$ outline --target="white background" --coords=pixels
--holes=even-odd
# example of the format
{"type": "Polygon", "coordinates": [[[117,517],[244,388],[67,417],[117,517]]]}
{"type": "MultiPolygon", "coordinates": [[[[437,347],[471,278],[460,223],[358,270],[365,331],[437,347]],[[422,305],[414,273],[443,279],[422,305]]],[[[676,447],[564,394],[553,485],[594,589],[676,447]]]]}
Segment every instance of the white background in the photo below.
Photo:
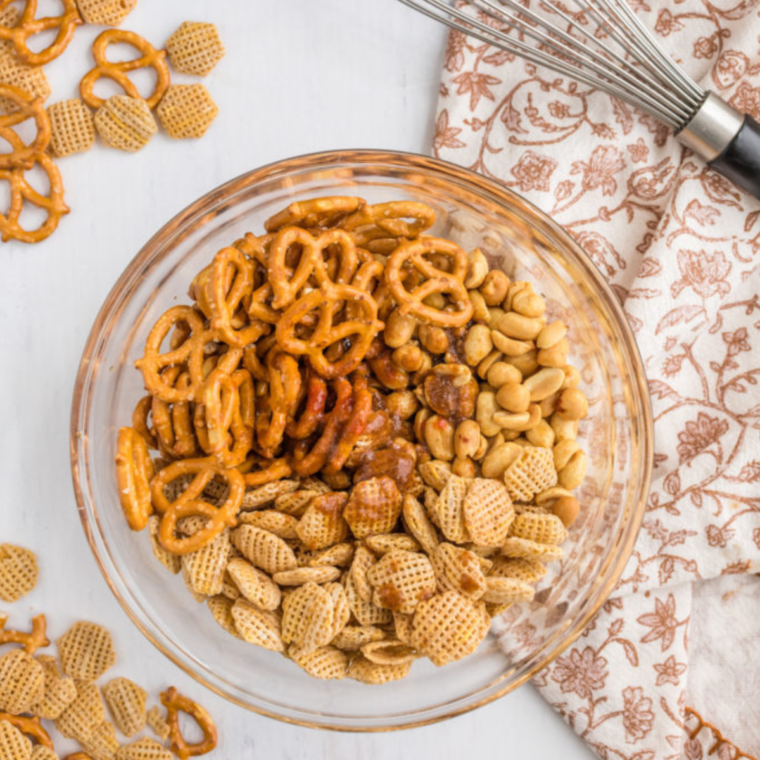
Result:
{"type": "MultiPolygon", "coordinates": [[[[458,760],[496,751],[506,757],[583,759],[593,756],[529,685],[466,717],[421,729],[381,735],[342,734],[291,727],[244,711],[207,692],[159,654],[131,624],[110,593],[91,556],[78,520],[71,484],[68,443],[70,401],[81,350],[100,305],[120,272],[154,231],[190,202],[231,177],[271,161],[316,150],[342,148],[383,148],[422,152],[429,150],[445,30],[392,0],[144,0],[123,25],[145,36],[158,47],[184,19],[213,21],[218,25],[229,54],[205,82],[222,112],[205,137],[198,141],[172,141],[160,133],[140,154],[124,154],[98,146],[88,153],[60,160],[70,212],[52,238],[33,247],[10,242],[0,248],[0,541],[33,547],[41,559],[41,578],[37,591],[11,608],[10,627],[26,625],[30,612],[45,611],[53,638],[77,618],[92,619],[112,629],[120,660],[111,674],[128,675],[155,695],[171,683],[198,699],[214,715],[220,732],[219,760],[285,759],[378,760],[412,757],[458,760]]],[[[65,55],[46,68],[57,100],[75,96],[78,80],[91,65],[88,48],[100,29],[82,26],[65,55]]]]}

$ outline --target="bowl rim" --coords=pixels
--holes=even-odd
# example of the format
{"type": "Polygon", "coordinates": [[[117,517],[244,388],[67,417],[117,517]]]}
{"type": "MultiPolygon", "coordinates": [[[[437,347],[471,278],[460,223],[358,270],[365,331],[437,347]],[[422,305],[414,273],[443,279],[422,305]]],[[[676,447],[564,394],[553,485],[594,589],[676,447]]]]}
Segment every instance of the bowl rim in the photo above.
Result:
{"type": "Polygon", "coordinates": [[[517,193],[486,176],[444,160],[411,152],[369,149],[347,149],[314,152],[272,162],[243,173],[221,184],[185,207],[153,234],[128,264],[102,303],[86,341],[75,380],[70,419],[70,451],[73,486],[79,515],[86,538],[101,574],[127,616],[148,641],[189,676],[216,694],[254,713],[289,724],[318,729],[365,733],[380,733],[426,726],[466,713],[493,702],[528,681],[562,654],[582,633],[613,591],[632,553],[646,509],[653,467],[653,415],[644,365],[630,325],[616,296],[586,252],[565,229],[540,209],[517,193]],[[201,673],[192,668],[153,635],[120,592],[110,575],[95,539],[81,477],[86,464],[80,432],[82,419],[87,417],[86,401],[96,350],[100,343],[104,325],[125,289],[155,256],[157,250],[183,226],[217,205],[220,200],[261,181],[302,169],[346,163],[383,163],[442,174],[448,179],[474,185],[509,204],[539,218],[549,231],[565,241],[577,259],[590,274],[621,332],[626,356],[636,370],[630,379],[640,403],[642,478],[639,500],[628,517],[626,535],[620,543],[618,556],[606,582],[597,591],[596,600],[583,613],[573,627],[564,631],[564,638],[517,679],[473,702],[451,708],[442,714],[392,726],[341,725],[295,718],[244,701],[213,684],[201,673]]]}

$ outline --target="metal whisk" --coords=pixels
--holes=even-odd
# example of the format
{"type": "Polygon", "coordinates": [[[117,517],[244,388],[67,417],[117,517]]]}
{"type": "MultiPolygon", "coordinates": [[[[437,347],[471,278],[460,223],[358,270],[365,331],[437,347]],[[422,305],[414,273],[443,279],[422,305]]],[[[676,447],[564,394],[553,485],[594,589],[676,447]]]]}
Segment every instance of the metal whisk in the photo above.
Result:
{"type": "Polygon", "coordinates": [[[645,111],[675,131],[678,140],[699,155],[713,168],[756,197],[760,198],[760,126],[749,116],[742,115],[713,93],[704,90],[685,74],[663,50],[624,0],[535,0],[535,10],[519,0],[472,0],[451,4],[446,0],[399,0],[405,4],[450,27],[510,53],[601,90],[645,111]],[[465,7],[480,11],[479,15],[467,13],[465,7]]]}

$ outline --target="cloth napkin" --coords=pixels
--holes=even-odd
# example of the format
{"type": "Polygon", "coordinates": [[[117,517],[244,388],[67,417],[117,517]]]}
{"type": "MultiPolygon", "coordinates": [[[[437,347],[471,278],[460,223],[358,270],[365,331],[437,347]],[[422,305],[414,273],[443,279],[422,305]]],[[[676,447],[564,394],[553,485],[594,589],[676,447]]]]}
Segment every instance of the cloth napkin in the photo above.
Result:
{"type": "MultiPolygon", "coordinates": [[[[446,51],[433,144],[435,156],[472,168],[521,193],[563,225],[585,249],[618,294],[634,331],[646,366],[655,419],[655,469],[646,517],[632,556],[612,597],[581,637],[534,680],[544,697],[602,759],[639,760],[760,757],[760,318],[760,203],[737,189],[679,145],[667,128],[637,109],[453,31],[446,51]]],[[[667,51],[697,82],[760,121],[760,28],[758,0],[631,0],[631,5],[667,51]]]]}

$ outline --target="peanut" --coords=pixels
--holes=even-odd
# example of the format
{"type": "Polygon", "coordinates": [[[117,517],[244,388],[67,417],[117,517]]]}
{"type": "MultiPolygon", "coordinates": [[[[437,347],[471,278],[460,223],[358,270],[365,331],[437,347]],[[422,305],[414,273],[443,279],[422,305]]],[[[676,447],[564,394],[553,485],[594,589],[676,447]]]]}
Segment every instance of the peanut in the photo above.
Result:
{"type": "Polygon", "coordinates": [[[537,356],[539,364],[543,366],[554,367],[560,368],[565,366],[569,352],[569,344],[566,338],[562,338],[554,345],[548,348],[540,349],[537,356]]]}
{"type": "Polygon", "coordinates": [[[487,324],[490,318],[490,314],[488,308],[482,295],[478,290],[469,290],[468,293],[473,306],[473,321],[482,324],[487,324]]]}
{"type": "Polygon", "coordinates": [[[491,337],[491,331],[485,325],[475,324],[468,331],[464,341],[464,354],[466,362],[471,366],[476,366],[489,355],[493,348],[493,343],[491,337]]]}
{"type": "Polygon", "coordinates": [[[558,499],[565,496],[572,496],[572,492],[559,486],[553,486],[541,492],[535,496],[535,501],[536,505],[550,507],[558,499]]]}
{"type": "Polygon", "coordinates": [[[574,388],[579,386],[581,380],[579,371],[574,367],[570,365],[563,367],[565,375],[565,380],[562,387],[563,389],[570,388],[574,388]]]}
{"type": "Polygon", "coordinates": [[[491,449],[483,460],[482,467],[482,476],[488,478],[500,478],[511,464],[519,457],[522,452],[522,448],[511,442],[505,442],[491,449]]]}
{"type": "Polygon", "coordinates": [[[576,520],[579,514],[580,505],[577,499],[571,496],[565,496],[558,499],[552,506],[552,513],[560,518],[565,528],[569,528],[576,520]]]}
{"type": "Polygon", "coordinates": [[[572,420],[578,420],[583,418],[587,415],[588,409],[588,402],[584,393],[579,388],[569,388],[561,392],[556,409],[556,414],[564,418],[572,420]]]}
{"type": "Polygon", "coordinates": [[[449,349],[449,339],[447,334],[443,328],[436,326],[426,324],[422,324],[419,328],[418,335],[423,347],[433,354],[443,354],[449,349]]]}
{"type": "Polygon", "coordinates": [[[453,459],[455,454],[454,449],[454,430],[453,426],[449,420],[438,415],[432,415],[425,421],[424,428],[424,439],[431,453],[434,458],[449,461],[453,459]]]}
{"type": "Polygon", "coordinates": [[[406,390],[396,391],[386,397],[386,404],[388,412],[392,415],[404,420],[411,418],[415,413],[420,405],[417,396],[412,391],[406,390]]]}
{"type": "Polygon", "coordinates": [[[452,472],[459,477],[468,478],[473,478],[477,476],[477,468],[472,459],[465,457],[456,457],[452,463],[452,472]]]}
{"type": "Polygon", "coordinates": [[[524,316],[515,312],[510,312],[503,315],[496,324],[492,326],[509,337],[519,340],[534,341],[537,337],[543,328],[543,322],[538,319],[524,316]]]}
{"type": "Polygon", "coordinates": [[[490,306],[492,307],[487,307],[489,314],[489,318],[488,322],[489,326],[493,328],[496,323],[506,314],[500,307],[490,306]]]}
{"type": "Polygon", "coordinates": [[[540,419],[536,426],[526,432],[526,437],[533,445],[545,448],[552,448],[555,436],[554,432],[549,424],[544,419],[540,419]]]}
{"type": "Polygon", "coordinates": [[[501,428],[509,430],[517,430],[521,429],[530,422],[530,416],[529,412],[510,413],[505,411],[498,411],[493,414],[493,421],[501,428]]]}
{"type": "Polygon", "coordinates": [[[505,361],[516,368],[520,372],[523,377],[527,377],[535,373],[539,366],[536,359],[536,350],[532,350],[518,357],[505,357],[505,361]]]}
{"type": "Polygon", "coordinates": [[[493,343],[497,349],[501,351],[506,355],[512,357],[518,357],[530,351],[535,347],[532,341],[526,341],[516,340],[507,336],[499,330],[493,330],[491,336],[493,343]]]}
{"type": "Polygon", "coordinates": [[[555,469],[559,471],[564,468],[571,458],[580,448],[579,444],[575,440],[567,439],[556,443],[553,449],[553,452],[555,469]]]}
{"type": "Polygon", "coordinates": [[[514,297],[517,293],[527,288],[532,288],[529,282],[522,281],[516,281],[511,283],[508,289],[507,294],[503,303],[503,308],[508,312],[513,310],[512,305],[514,297]]]}
{"type": "Polygon", "coordinates": [[[493,351],[478,364],[477,373],[482,379],[486,379],[490,367],[501,359],[503,355],[498,351],[493,351]]]}
{"type": "Polygon", "coordinates": [[[558,320],[546,325],[539,334],[536,340],[536,344],[539,349],[546,349],[550,348],[559,342],[567,334],[567,327],[562,321],[558,320]]]}
{"type": "Polygon", "coordinates": [[[431,294],[424,299],[423,298],[423,303],[426,305],[436,309],[441,310],[446,306],[446,300],[442,293],[436,293],[431,294]]]}
{"type": "Polygon", "coordinates": [[[565,466],[558,473],[558,482],[561,486],[570,490],[578,487],[582,482],[585,476],[587,467],[587,458],[584,450],[579,450],[573,455],[565,466]]]}
{"type": "Polygon", "coordinates": [[[486,302],[490,306],[496,306],[502,303],[506,297],[510,282],[506,274],[497,270],[493,270],[488,273],[479,289],[483,296],[486,302]]]}
{"type": "Polygon", "coordinates": [[[394,350],[392,356],[392,361],[400,368],[408,372],[415,372],[419,370],[423,362],[423,352],[418,346],[411,344],[407,344],[394,350]]]}
{"type": "Polygon", "coordinates": [[[482,460],[488,451],[489,445],[488,439],[482,434],[479,437],[479,442],[478,447],[472,458],[478,461],[482,460]]]}
{"type": "Polygon", "coordinates": [[[501,427],[493,418],[498,409],[494,392],[482,391],[478,394],[476,409],[476,419],[484,435],[489,436],[495,435],[500,431],[501,427]]]}
{"type": "Polygon", "coordinates": [[[550,396],[559,390],[564,380],[564,373],[561,369],[553,368],[544,368],[527,378],[524,382],[525,387],[529,390],[531,401],[540,401],[550,396]]]}
{"type": "Polygon", "coordinates": [[[456,456],[460,458],[474,457],[479,448],[481,435],[478,423],[474,420],[464,420],[456,428],[454,439],[454,447],[456,456]]]}
{"type": "Polygon", "coordinates": [[[413,431],[417,440],[422,441],[424,437],[424,426],[432,414],[431,409],[423,407],[416,413],[413,425],[413,431]]]}
{"type": "Polygon", "coordinates": [[[557,392],[544,399],[539,403],[543,417],[550,417],[555,412],[559,397],[559,392],[557,392]]]}
{"type": "Polygon", "coordinates": [[[483,283],[489,271],[488,263],[486,257],[478,247],[468,254],[468,272],[464,282],[465,287],[469,289],[475,289],[480,287],[483,283]]]}
{"type": "Polygon", "coordinates": [[[496,400],[499,405],[509,412],[517,413],[527,411],[530,403],[530,391],[525,385],[518,383],[508,382],[499,389],[496,394],[496,400]]]}
{"type": "Polygon", "coordinates": [[[392,348],[397,348],[406,344],[412,338],[416,325],[416,318],[410,315],[402,315],[397,307],[392,311],[387,320],[383,335],[386,345],[392,348]]]}
{"type": "Polygon", "coordinates": [[[556,441],[559,442],[565,440],[576,440],[578,431],[578,421],[568,420],[555,414],[551,417],[550,424],[555,433],[556,441]]]}
{"type": "Polygon", "coordinates": [[[512,300],[512,310],[527,317],[535,318],[540,317],[544,314],[546,307],[544,299],[530,288],[525,288],[515,294],[512,300]]]}

